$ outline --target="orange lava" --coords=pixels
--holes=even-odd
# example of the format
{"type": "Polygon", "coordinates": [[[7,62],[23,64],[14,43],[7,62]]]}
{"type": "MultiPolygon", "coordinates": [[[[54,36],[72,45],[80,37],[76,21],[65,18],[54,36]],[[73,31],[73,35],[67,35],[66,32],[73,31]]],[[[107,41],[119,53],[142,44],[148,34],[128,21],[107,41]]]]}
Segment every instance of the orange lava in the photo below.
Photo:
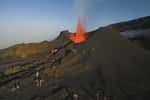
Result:
{"type": "Polygon", "coordinates": [[[69,39],[76,44],[78,44],[84,42],[86,39],[87,41],[88,36],[85,32],[85,31],[81,22],[81,20],[79,16],[78,21],[76,33],[70,33],[69,35],[69,39]]]}

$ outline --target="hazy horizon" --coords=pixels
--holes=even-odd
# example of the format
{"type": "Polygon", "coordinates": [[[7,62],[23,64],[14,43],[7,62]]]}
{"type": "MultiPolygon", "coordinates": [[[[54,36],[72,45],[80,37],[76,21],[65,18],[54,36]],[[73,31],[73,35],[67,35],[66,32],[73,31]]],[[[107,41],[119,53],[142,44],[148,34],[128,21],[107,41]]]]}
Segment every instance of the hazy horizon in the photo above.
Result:
{"type": "Polygon", "coordinates": [[[0,49],[8,47],[17,44],[24,43],[37,42],[47,40],[49,41],[55,38],[59,35],[60,31],[65,30],[73,31],[73,33],[76,29],[76,25],[78,16],[81,16],[83,20],[84,26],[85,27],[87,31],[95,29],[101,26],[103,26],[118,22],[125,21],[145,16],[149,16],[150,14],[150,5],[149,7],[150,1],[148,0],[123,0],[125,1],[119,0],[60,0],[7,0],[0,0],[0,49]]]}

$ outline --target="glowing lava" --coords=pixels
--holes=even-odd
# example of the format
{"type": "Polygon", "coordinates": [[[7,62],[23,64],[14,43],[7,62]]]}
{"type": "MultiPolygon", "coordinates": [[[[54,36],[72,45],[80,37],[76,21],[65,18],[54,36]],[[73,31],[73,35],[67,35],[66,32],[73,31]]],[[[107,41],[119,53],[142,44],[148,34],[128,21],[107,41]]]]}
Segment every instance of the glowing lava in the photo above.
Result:
{"type": "Polygon", "coordinates": [[[81,22],[81,20],[79,16],[78,21],[76,33],[69,33],[69,39],[76,44],[78,44],[85,41],[86,39],[87,41],[88,36],[85,32],[85,31],[81,22]]]}

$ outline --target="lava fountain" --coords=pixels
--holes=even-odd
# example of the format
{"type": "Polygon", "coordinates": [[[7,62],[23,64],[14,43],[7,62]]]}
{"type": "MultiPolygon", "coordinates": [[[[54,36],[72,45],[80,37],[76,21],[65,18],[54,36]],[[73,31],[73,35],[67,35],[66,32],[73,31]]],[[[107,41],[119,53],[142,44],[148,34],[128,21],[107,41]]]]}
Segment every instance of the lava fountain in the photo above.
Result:
{"type": "Polygon", "coordinates": [[[78,21],[76,33],[69,33],[68,37],[73,43],[78,44],[83,42],[87,40],[88,36],[85,31],[82,24],[80,17],[79,16],[78,21]]]}

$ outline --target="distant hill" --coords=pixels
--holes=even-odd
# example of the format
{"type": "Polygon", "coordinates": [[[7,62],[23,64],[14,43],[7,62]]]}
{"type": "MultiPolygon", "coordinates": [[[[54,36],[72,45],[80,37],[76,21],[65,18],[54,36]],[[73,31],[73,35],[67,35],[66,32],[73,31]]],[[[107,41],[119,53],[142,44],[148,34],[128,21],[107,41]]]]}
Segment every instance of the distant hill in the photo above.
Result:
{"type": "Polygon", "coordinates": [[[8,59],[21,58],[25,58],[29,56],[31,56],[35,54],[41,53],[47,49],[51,46],[51,43],[47,41],[43,41],[45,42],[37,43],[32,43],[24,44],[20,44],[7,48],[0,51],[0,58],[3,59],[8,59]]]}
{"type": "Polygon", "coordinates": [[[109,25],[108,27],[111,28],[121,31],[129,30],[138,29],[148,29],[150,26],[150,16],[145,16],[147,17],[143,17],[128,21],[124,22],[122,22],[114,24],[109,25]]]}
{"type": "Polygon", "coordinates": [[[48,50],[52,48],[57,47],[61,45],[62,45],[63,41],[65,44],[66,38],[65,39],[66,35],[65,35],[67,31],[64,31],[60,33],[60,34],[55,40],[51,41],[45,41],[38,43],[30,43],[24,44],[26,43],[20,44],[18,44],[14,46],[12,46],[8,48],[0,50],[0,58],[1,60],[5,59],[9,60],[7,59],[24,58],[38,54],[41,54],[46,52],[46,54],[48,50]]]}

